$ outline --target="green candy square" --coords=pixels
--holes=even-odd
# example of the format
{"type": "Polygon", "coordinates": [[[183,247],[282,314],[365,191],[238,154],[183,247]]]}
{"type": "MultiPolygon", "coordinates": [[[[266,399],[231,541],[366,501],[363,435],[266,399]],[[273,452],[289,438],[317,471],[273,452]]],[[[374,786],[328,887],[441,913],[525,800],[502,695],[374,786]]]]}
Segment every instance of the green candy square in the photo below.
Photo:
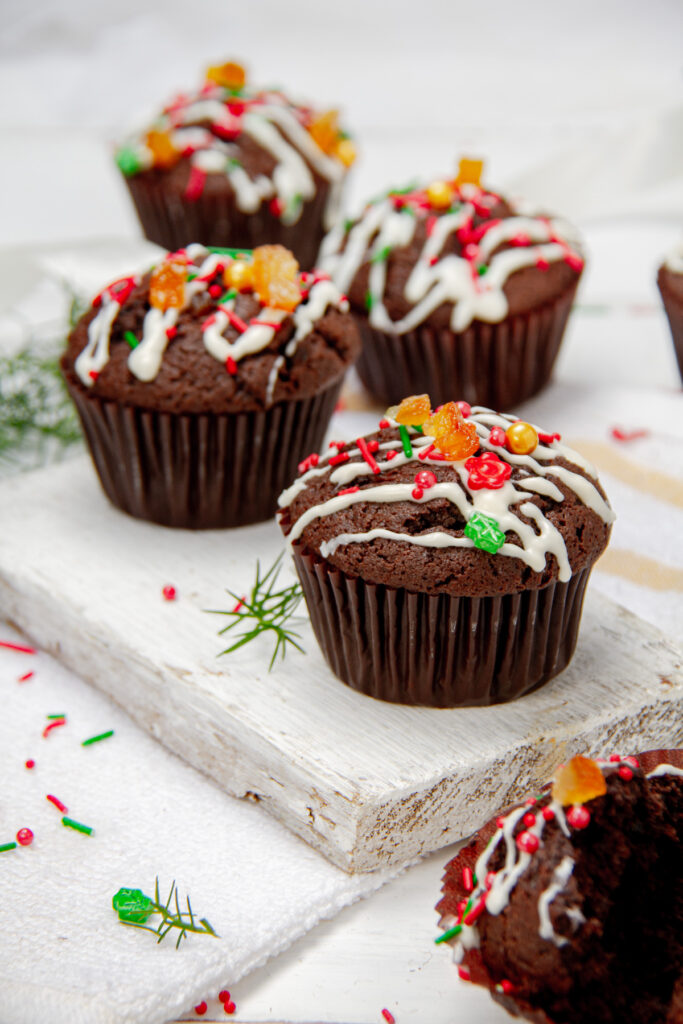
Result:
{"type": "Polygon", "coordinates": [[[494,518],[475,512],[465,526],[464,534],[474,542],[474,546],[495,555],[505,542],[505,534],[500,529],[497,522],[494,518]]]}

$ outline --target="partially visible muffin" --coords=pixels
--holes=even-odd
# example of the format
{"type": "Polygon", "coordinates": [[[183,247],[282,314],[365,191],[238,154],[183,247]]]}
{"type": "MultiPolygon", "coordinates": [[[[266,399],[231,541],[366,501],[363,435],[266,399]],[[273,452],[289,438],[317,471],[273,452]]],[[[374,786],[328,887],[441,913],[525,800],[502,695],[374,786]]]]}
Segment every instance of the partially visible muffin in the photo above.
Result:
{"type": "Polygon", "coordinates": [[[668,319],[681,378],[683,381],[683,241],[676,249],[671,252],[658,271],[657,283],[668,319]]]}
{"type": "Polygon", "coordinates": [[[433,412],[427,394],[405,399],[367,436],[334,443],[328,452],[302,460],[299,478],[280,496],[280,525],[289,540],[316,636],[333,671],[347,684],[373,697],[396,702],[437,706],[485,705],[517,698],[551,679],[569,663],[576,643],[585,589],[593,565],[608,542],[614,516],[592,466],[554,434],[488,409],[450,402],[433,412]]]}
{"type": "Polygon", "coordinates": [[[228,63],[209,68],[201,89],[172,99],[153,122],[118,147],[116,161],[125,177],[146,237],[171,251],[193,241],[212,246],[254,247],[268,243],[280,243],[292,251],[306,271],[313,267],[324,232],[330,229],[338,216],[342,186],[355,156],[354,144],[340,127],[336,110],[321,112],[289,100],[280,89],[260,89],[247,85],[245,71],[240,65],[228,63]]]}
{"type": "Polygon", "coordinates": [[[320,262],[347,295],[360,328],[364,345],[357,371],[370,393],[388,405],[413,392],[428,392],[436,405],[457,394],[466,401],[508,411],[541,389],[549,380],[585,261],[574,229],[554,216],[528,212],[525,207],[481,185],[482,162],[462,160],[456,178],[387,193],[368,204],[359,217],[334,228],[323,244],[320,262]]]}
{"type": "Polygon", "coordinates": [[[118,280],[104,289],[71,333],[61,365],[105,492],[116,506],[137,517],[172,526],[199,528],[234,526],[269,518],[275,510],[278,494],[310,447],[320,445],[346,372],[358,353],[359,339],[345,299],[325,274],[300,273],[294,256],[280,246],[262,246],[252,252],[206,248],[196,243],[170,254],[148,274],[118,280]]]}
{"type": "Polygon", "coordinates": [[[683,750],[648,752],[637,757],[612,755],[608,760],[577,757],[558,769],[552,786],[486,825],[446,867],[442,898],[437,907],[445,933],[439,941],[451,941],[461,979],[487,986],[495,999],[514,1015],[541,1024],[681,1024],[683,1015],[683,750]]]}

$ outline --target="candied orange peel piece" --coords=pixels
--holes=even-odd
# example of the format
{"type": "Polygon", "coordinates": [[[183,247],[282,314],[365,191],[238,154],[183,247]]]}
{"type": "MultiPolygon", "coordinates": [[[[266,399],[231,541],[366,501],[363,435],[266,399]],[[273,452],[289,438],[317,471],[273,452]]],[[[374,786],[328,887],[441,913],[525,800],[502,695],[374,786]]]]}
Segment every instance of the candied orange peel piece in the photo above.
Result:
{"type": "Polygon", "coordinates": [[[420,426],[429,418],[431,411],[431,402],[428,394],[424,394],[410,396],[402,400],[400,404],[396,407],[392,407],[389,411],[394,419],[400,424],[414,426],[420,426]]]}
{"type": "Polygon", "coordinates": [[[170,136],[167,132],[155,130],[150,130],[147,134],[145,140],[145,145],[149,149],[153,156],[155,166],[164,169],[168,169],[175,165],[180,158],[181,154],[174,146],[170,136]]]}
{"type": "Polygon", "coordinates": [[[356,147],[353,141],[349,138],[341,137],[334,148],[334,154],[343,165],[348,168],[352,166],[355,161],[357,156],[356,147]]]}
{"type": "Polygon", "coordinates": [[[484,161],[468,158],[461,158],[459,162],[458,172],[455,181],[456,186],[467,184],[472,184],[478,186],[481,184],[481,178],[483,171],[484,161]]]}
{"type": "Polygon", "coordinates": [[[308,132],[321,150],[328,155],[332,155],[337,148],[340,134],[339,125],[339,115],[337,110],[330,110],[314,117],[308,126],[308,132]]]}
{"type": "Polygon", "coordinates": [[[222,64],[210,66],[207,70],[206,75],[207,80],[227,89],[238,90],[244,87],[246,80],[246,73],[243,66],[234,62],[226,62],[222,64]]]}
{"type": "Polygon", "coordinates": [[[554,774],[552,788],[552,798],[563,806],[582,804],[606,793],[607,788],[605,778],[598,765],[594,760],[583,756],[575,756],[567,763],[559,767],[554,774]]]}
{"type": "Polygon", "coordinates": [[[183,264],[175,262],[164,262],[154,269],[150,277],[149,300],[151,306],[165,312],[170,308],[183,308],[185,300],[186,268],[183,264]]]}
{"type": "Polygon", "coordinates": [[[423,432],[434,438],[435,447],[449,460],[458,461],[466,459],[477,451],[480,445],[475,425],[466,421],[458,405],[454,402],[449,402],[444,405],[423,424],[423,432]]]}
{"type": "Polygon", "coordinates": [[[281,245],[264,245],[254,249],[251,270],[253,288],[263,303],[269,307],[291,312],[298,306],[302,298],[297,278],[299,264],[291,252],[281,245]]]}

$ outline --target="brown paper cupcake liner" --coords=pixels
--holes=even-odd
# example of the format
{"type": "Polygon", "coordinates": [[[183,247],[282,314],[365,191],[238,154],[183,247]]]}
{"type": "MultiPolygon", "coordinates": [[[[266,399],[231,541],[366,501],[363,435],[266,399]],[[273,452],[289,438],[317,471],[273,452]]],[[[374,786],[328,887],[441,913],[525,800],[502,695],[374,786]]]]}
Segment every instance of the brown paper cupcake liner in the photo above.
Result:
{"type": "Polygon", "coordinates": [[[323,391],[309,398],[278,403],[264,411],[215,414],[162,413],[102,400],[67,380],[103,490],[115,506],[138,518],[168,526],[195,529],[235,527],[268,519],[276,512],[278,494],[296,477],[298,462],[310,452],[319,450],[342,385],[341,377],[323,391]]]}
{"type": "Polygon", "coordinates": [[[232,191],[207,188],[197,200],[186,200],[175,182],[167,184],[155,177],[139,174],[125,178],[145,235],[150,240],[172,251],[196,242],[209,246],[230,246],[251,249],[262,244],[281,244],[293,252],[304,271],[314,267],[324,232],[325,209],[330,189],[329,183],[319,179],[314,197],[305,203],[298,221],[290,226],[270,211],[267,201],[251,214],[238,209],[232,191]]]}
{"type": "Polygon", "coordinates": [[[658,279],[658,285],[663,304],[667,315],[681,380],[683,381],[683,303],[669,292],[662,283],[661,273],[658,279]]]}
{"type": "Polygon", "coordinates": [[[528,313],[512,315],[499,323],[491,324],[475,321],[465,331],[455,334],[448,328],[437,329],[426,325],[401,335],[388,334],[371,327],[367,318],[356,313],[364,347],[356,366],[359,376],[368,390],[386,406],[398,403],[407,395],[427,392],[435,406],[456,398],[507,412],[543,388],[548,381],[560,346],[576,290],[576,284],[556,300],[528,313]]]}
{"type": "Polygon", "coordinates": [[[500,596],[462,597],[416,593],[367,582],[347,575],[297,543],[292,550],[315,634],[332,671],[349,686],[377,699],[406,704],[445,707],[485,705],[508,701],[539,687],[567,667],[575,648],[585,589],[592,565],[580,570],[566,583],[555,582],[541,589],[500,596]]]}

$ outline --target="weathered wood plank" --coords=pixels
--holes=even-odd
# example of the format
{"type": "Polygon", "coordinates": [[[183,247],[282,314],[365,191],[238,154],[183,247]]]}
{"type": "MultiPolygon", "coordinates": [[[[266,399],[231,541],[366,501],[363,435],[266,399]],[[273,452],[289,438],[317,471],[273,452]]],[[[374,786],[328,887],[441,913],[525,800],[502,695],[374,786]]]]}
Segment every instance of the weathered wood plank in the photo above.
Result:
{"type": "Polygon", "coordinates": [[[576,750],[630,749],[683,743],[683,657],[658,631],[597,594],[589,594],[577,655],[562,677],[515,704],[487,709],[414,709],[375,702],[340,684],[327,669],[306,622],[302,630],[307,656],[293,653],[269,675],[269,646],[255,644],[220,660],[219,620],[203,610],[232,605],[223,588],[243,592],[252,582],[256,556],[267,565],[284,546],[275,524],[206,533],[174,531],[135,521],[111,508],[101,494],[88,460],[82,458],[0,484],[0,610],[31,638],[112,697],[160,741],[236,796],[257,796],[267,810],[346,870],[367,870],[441,847],[472,832],[496,807],[537,787],[557,763],[576,750]],[[179,600],[165,603],[160,592],[166,582],[178,587],[179,600]]]}

